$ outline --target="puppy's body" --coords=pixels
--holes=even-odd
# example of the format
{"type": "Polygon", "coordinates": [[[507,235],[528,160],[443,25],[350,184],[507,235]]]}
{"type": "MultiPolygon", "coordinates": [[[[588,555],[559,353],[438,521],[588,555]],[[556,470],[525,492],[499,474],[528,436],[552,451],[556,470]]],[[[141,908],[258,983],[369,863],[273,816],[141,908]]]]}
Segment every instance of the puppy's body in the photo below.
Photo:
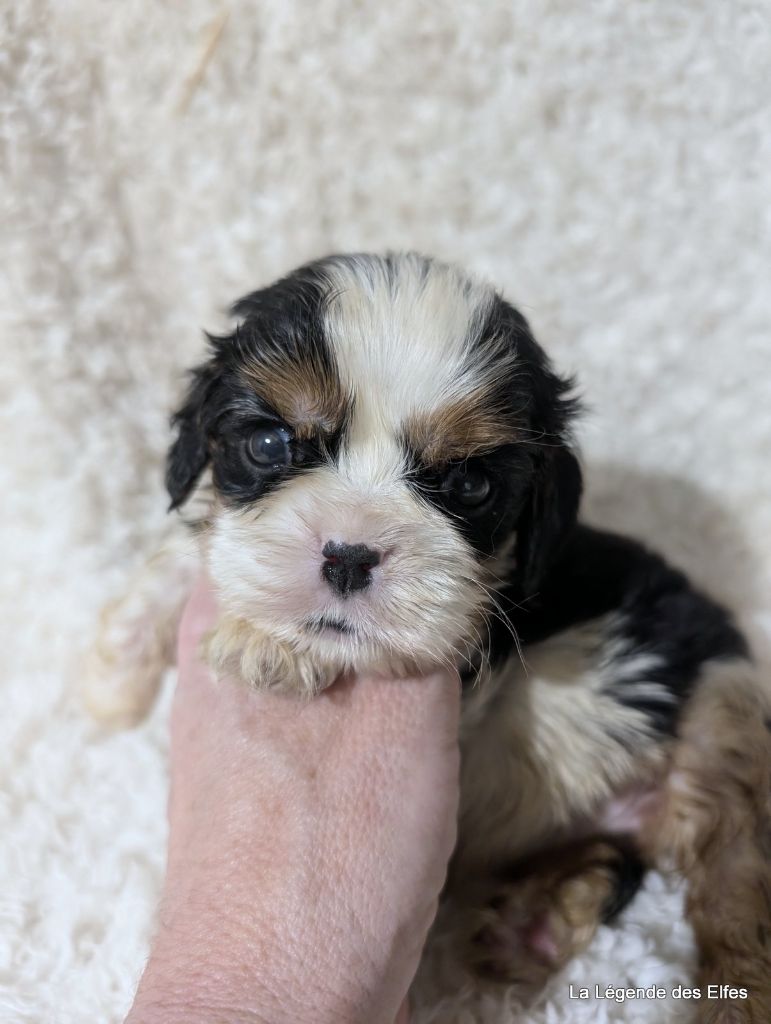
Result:
{"type": "MultiPolygon", "coordinates": [[[[521,648],[517,649],[509,629],[493,624],[492,657],[495,668],[490,682],[468,693],[465,720],[468,739],[464,761],[467,795],[462,812],[470,826],[462,830],[461,847],[472,861],[475,837],[481,837],[480,856],[490,865],[534,851],[547,837],[605,824],[608,806],[620,793],[645,792],[661,778],[684,706],[703,674],[717,665],[744,673],[748,647],[724,611],[708,598],[694,591],[684,576],[631,540],[577,525],[532,600],[519,608],[507,604],[505,592],[499,599],[521,648]],[[518,762],[513,774],[494,769],[503,749],[518,762]],[[512,836],[510,820],[521,824],[512,836]],[[490,826],[496,817],[502,824],[497,830],[490,826]]],[[[631,828],[622,815],[616,827],[631,828]]]]}
{"type": "MultiPolygon", "coordinates": [[[[254,683],[313,694],[346,669],[414,670],[451,662],[461,668],[465,684],[460,835],[448,885],[469,966],[530,989],[590,938],[597,924],[618,911],[640,881],[643,863],[674,857],[698,893],[730,878],[725,820],[746,845],[725,912],[731,938],[711,930],[697,900],[691,908],[710,981],[736,983],[726,970],[760,978],[770,962],[771,886],[767,860],[769,756],[768,696],[753,677],[746,645],[725,611],[690,587],[685,577],[633,542],[576,524],[581,478],[569,435],[575,405],[519,314],[494,291],[446,265],[410,255],[336,257],[313,264],[236,304],[234,334],[212,340],[212,358],[196,371],[187,401],[176,416],[177,438],[169,456],[167,482],[173,505],[192,521],[224,614],[209,646],[210,658],[254,683]]],[[[704,1005],[702,1019],[759,1021],[771,1016],[771,993],[759,982],[745,1006],[704,1005]]],[[[123,613],[130,625],[114,635],[130,638],[142,633],[139,620],[123,613]]]]}

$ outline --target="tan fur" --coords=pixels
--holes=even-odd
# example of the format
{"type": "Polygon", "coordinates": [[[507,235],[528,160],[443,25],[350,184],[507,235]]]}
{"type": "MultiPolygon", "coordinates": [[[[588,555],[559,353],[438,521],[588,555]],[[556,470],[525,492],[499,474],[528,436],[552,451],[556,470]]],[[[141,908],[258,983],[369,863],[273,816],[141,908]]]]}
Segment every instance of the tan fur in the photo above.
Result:
{"type": "MultiPolygon", "coordinates": [[[[261,630],[248,620],[221,617],[217,625],[204,642],[204,654],[209,664],[219,672],[227,672],[234,677],[242,679],[257,689],[269,688],[274,691],[310,697],[322,691],[344,672],[352,669],[354,665],[342,655],[333,653],[325,655],[311,645],[300,645],[278,639],[269,632],[261,630]]],[[[426,671],[432,666],[427,662],[422,664],[420,659],[395,655],[389,658],[373,659],[368,668],[373,671],[380,670],[398,675],[418,674],[426,671]]]]}
{"type": "Polygon", "coordinates": [[[592,839],[536,855],[531,863],[523,862],[517,866],[514,877],[492,880],[486,897],[472,891],[477,901],[470,911],[462,914],[465,952],[462,959],[474,974],[498,982],[517,985],[520,998],[526,1001],[538,993],[550,976],[589,944],[613,895],[622,851],[612,843],[592,839]]]}
{"type": "Polygon", "coordinates": [[[771,1019],[771,729],[771,694],[745,662],[737,662],[712,666],[701,682],[686,713],[667,784],[664,805],[643,837],[649,852],[658,859],[671,859],[688,880],[687,915],[693,926],[700,958],[697,985],[704,991],[709,984],[743,986],[749,990],[748,1001],[702,1000],[699,1019],[704,1024],[767,1024],[771,1019]]]}
{"type": "MultiPolygon", "coordinates": [[[[703,1000],[698,1007],[699,1024],[766,1024],[771,1018],[771,731],[771,695],[746,662],[712,663],[696,683],[676,740],[668,746],[648,739],[640,714],[606,696],[603,666],[612,660],[615,679],[624,669],[608,637],[612,623],[601,618],[527,649],[525,665],[517,657],[469,696],[464,705],[460,839],[448,883],[456,915],[454,931],[468,969],[497,979],[521,980],[521,995],[524,999],[592,938],[612,884],[613,849],[591,842],[552,854],[542,852],[603,828],[613,832],[611,807],[627,791],[639,806],[618,828],[636,833],[651,864],[678,867],[689,881],[687,908],[702,958],[696,984],[746,986],[748,1001],[703,1000]],[[533,869],[490,888],[495,872],[538,850],[533,869]],[[521,939],[540,926],[548,930],[549,956],[521,939]],[[657,802],[647,796],[658,781],[663,797],[657,802]]],[[[94,660],[90,703],[100,717],[130,723],[142,716],[171,657],[177,610],[195,569],[195,559],[168,550],[137,576],[132,593],[109,609],[94,660]]],[[[328,683],[345,662],[339,651],[300,645],[227,611],[210,641],[209,656],[215,665],[234,664],[242,676],[263,686],[265,680],[310,695],[328,683]]],[[[213,552],[211,531],[200,534],[204,554],[220,566],[225,587],[233,585],[224,551],[254,550],[253,542],[229,530],[213,552]]],[[[645,688],[643,657],[629,661],[631,685],[645,688]]],[[[276,522],[287,526],[278,493],[276,522]]],[[[240,529],[251,530],[248,518],[235,517],[240,529]]],[[[222,527],[222,508],[213,518],[222,527]]],[[[231,606],[241,601],[231,589],[231,606]]]]}
{"type": "Polygon", "coordinates": [[[355,415],[350,428],[354,445],[388,433],[395,438],[402,436],[408,424],[436,414],[450,418],[444,425],[456,430],[454,441],[463,440],[472,395],[482,399],[482,409],[476,411],[484,438],[502,430],[491,422],[494,412],[484,400],[492,385],[515,366],[517,356],[504,343],[476,347],[474,343],[482,329],[494,298],[493,289],[468,277],[453,266],[434,261],[428,274],[423,260],[414,254],[402,254],[390,274],[384,262],[365,258],[328,261],[324,271],[331,293],[325,312],[325,329],[344,387],[356,393],[355,415]]]}
{"type": "MultiPolygon", "coordinates": [[[[700,961],[696,984],[704,993],[695,1017],[700,1024],[769,1024],[771,1015],[771,693],[746,661],[709,664],[701,677],[685,713],[677,739],[654,759],[638,755],[628,767],[628,779],[643,783],[622,826],[652,865],[681,870],[689,884],[685,911],[694,928],[700,961]],[[705,998],[710,985],[748,988],[748,1000],[705,998]]],[[[457,925],[467,965],[482,976],[520,984],[523,998],[533,995],[549,976],[587,943],[599,922],[612,879],[613,848],[594,844],[535,854],[530,869],[521,860],[515,875],[484,895],[491,869],[513,863],[535,833],[537,847],[549,843],[543,804],[547,804],[552,823],[551,842],[560,841],[559,806],[580,811],[571,824],[573,834],[599,826],[612,832],[612,816],[602,794],[603,780],[613,775],[612,758],[604,773],[588,760],[583,771],[566,754],[581,751],[567,714],[552,717],[554,744],[541,748],[546,760],[539,760],[525,740],[544,728],[534,705],[516,737],[509,735],[511,756],[504,775],[500,755],[502,738],[491,738],[490,729],[511,730],[517,717],[493,702],[481,726],[488,731],[485,740],[475,732],[464,767],[463,805],[476,810],[494,779],[499,781],[498,795],[488,799],[485,819],[461,824],[461,842],[450,879],[452,890],[462,893],[457,925]],[[534,928],[548,929],[553,955],[542,957],[525,940],[534,928]],[[495,816],[490,814],[490,804],[516,789],[528,794],[495,816]],[[498,775],[480,766],[479,755],[487,749],[498,751],[498,775]],[[561,775],[548,770],[547,759],[559,762],[563,781],[554,789],[548,783],[561,775]],[[584,816],[590,794],[599,799],[593,817],[584,816]],[[564,783],[572,777],[573,785],[569,792],[564,783]]],[[[552,671],[529,684],[548,689],[568,663],[551,652],[535,659],[542,674],[551,659],[552,671]]],[[[583,713],[601,714],[601,705],[583,706],[583,713]]],[[[575,706],[562,690],[563,713],[575,706]]]]}
{"type": "Polygon", "coordinates": [[[226,672],[233,677],[242,679],[255,687],[262,688],[270,681],[270,687],[278,692],[292,693],[309,697],[319,692],[331,683],[340,672],[342,665],[329,661],[325,661],[309,652],[301,653],[289,643],[281,641],[246,620],[222,617],[204,643],[205,656],[212,667],[220,673],[226,672]]]}
{"type": "Polygon", "coordinates": [[[341,426],[350,402],[336,375],[328,370],[306,350],[301,360],[257,360],[242,371],[246,383],[293,428],[297,438],[308,439],[319,433],[331,433],[341,426]]]}
{"type": "MultiPolygon", "coordinates": [[[[311,696],[347,669],[405,672],[457,662],[482,640],[482,619],[495,610],[496,574],[515,558],[514,537],[485,565],[445,514],[417,498],[409,483],[404,434],[429,463],[454,459],[516,439],[516,422],[500,418],[488,400],[501,373],[515,371],[517,355],[496,342],[476,345],[494,294],[450,267],[405,256],[396,265],[363,257],[328,262],[324,330],[335,373],[310,350],[303,360],[276,352],[256,356],[243,377],[302,436],[347,425],[336,457],[286,480],[249,506],[229,506],[204,485],[197,489],[200,553],[218,593],[221,619],[207,643],[209,660],[253,684],[311,696]],[[323,552],[328,541],[374,546],[381,556],[363,593],[335,594],[322,576],[323,552]]],[[[449,899],[459,904],[458,925],[470,966],[485,967],[499,977],[519,979],[530,990],[591,939],[613,884],[614,847],[588,838],[618,832],[639,838],[652,863],[672,862],[689,878],[688,910],[702,955],[699,983],[747,985],[752,997],[744,1004],[701,1004],[703,1024],[771,1022],[770,733],[764,724],[771,702],[743,662],[712,664],[696,682],[676,739],[661,740],[642,707],[680,700],[657,680],[658,659],[629,645],[620,612],[567,629],[513,657],[466,696],[463,713],[459,839],[449,878],[449,899]],[[501,885],[500,870],[535,855],[537,860],[501,885]],[[542,925],[545,941],[528,942],[542,925]],[[490,879],[500,880],[491,902],[490,879]]],[[[97,700],[100,712],[135,719],[146,707],[169,658],[175,615],[160,612],[170,580],[166,569],[155,566],[109,614],[95,675],[118,678],[97,700]]],[[[177,606],[185,588],[175,583],[170,603],[177,606]]]]}
{"type": "Polygon", "coordinates": [[[408,419],[405,428],[405,437],[411,448],[418,452],[426,465],[439,464],[492,450],[499,446],[515,442],[518,436],[516,426],[505,418],[500,411],[486,403],[485,393],[474,392],[464,398],[447,404],[435,412],[414,416],[408,419]]]}
{"type": "Polygon", "coordinates": [[[174,661],[177,628],[181,611],[200,565],[192,538],[174,530],[168,534],[158,551],[138,569],[121,595],[106,605],[101,614],[94,643],[86,657],[79,680],[80,695],[92,715],[100,722],[111,727],[122,728],[135,725],[145,717],[153,703],[164,672],[174,661]]]}

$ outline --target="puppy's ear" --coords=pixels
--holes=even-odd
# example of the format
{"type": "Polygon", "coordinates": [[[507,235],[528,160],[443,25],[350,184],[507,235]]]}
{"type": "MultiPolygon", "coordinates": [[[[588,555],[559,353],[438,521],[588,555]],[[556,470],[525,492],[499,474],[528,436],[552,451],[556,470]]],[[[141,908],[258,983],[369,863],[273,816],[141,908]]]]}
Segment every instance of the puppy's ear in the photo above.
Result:
{"type": "Polygon", "coordinates": [[[209,460],[208,443],[205,426],[205,410],[215,383],[215,374],[211,363],[206,363],[193,371],[191,384],[184,403],[171,419],[172,427],[176,432],[176,437],[168,452],[166,463],[165,484],[170,497],[169,511],[176,509],[186,500],[209,460]]]}
{"type": "Polygon", "coordinates": [[[581,468],[571,446],[571,429],[574,418],[580,412],[581,404],[575,394],[575,380],[557,375],[543,350],[536,341],[526,319],[517,309],[499,297],[492,307],[486,333],[497,340],[503,339],[509,345],[514,358],[514,378],[507,384],[517,401],[517,415],[527,417],[523,425],[531,461],[531,474],[527,491],[516,523],[515,570],[516,588],[524,599],[537,593],[540,584],[564,541],[576,522],[582,487],[581,468]]]}
{"type": "Polygon", "coordinates": [[[565,378],[557,374],[525,325],[526,335],[520,330],[518,341],[521,368],[528,379],[531,398],[530,420],[533,442],[533,472],[528,495],[517,525],[516,559],[522,596],[527,597],[536,593],[540,584],[567,536],[576,523],[582,490],[582,475],[580,465],[571,445],[572,424],[582,406],[575,394],[576,384],[573,378],[565,378]]]}
{"type": "Polygon", "coordinates": [[[537,592],[540,582],[558,553],[563,542],[576,522],[582,489],[582,475],[578,460],[567,444],[559,444],[554,447],[542,449],[535,461],[534,473],[527,501],[517,526],[516,559],[521,590],[526,597],[537,592]]]}

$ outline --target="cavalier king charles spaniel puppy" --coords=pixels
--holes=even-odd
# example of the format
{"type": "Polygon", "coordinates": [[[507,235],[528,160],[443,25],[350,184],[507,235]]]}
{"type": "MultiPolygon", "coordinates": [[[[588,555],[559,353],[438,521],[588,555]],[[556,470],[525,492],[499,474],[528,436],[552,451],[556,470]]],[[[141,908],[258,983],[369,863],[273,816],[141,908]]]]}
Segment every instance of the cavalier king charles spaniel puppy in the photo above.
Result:
{"type": "MultiPolygon", "coordinates": [[[[210,339],[210,357],[193,372],[189,391],[176,415],[166,477],[172,507],[189,525],[218,596],[221,616],[206,649],[212,665],[259,688],[274,687],[309,699],[347,669],[418,673],[442,663],[458,666],[464,684],[459,838],[445,892],[464,965],[477,978],[519,984],[524,997],[533,993],[632,899],[648,865],[676,866],[688,879],[687,911],[699,950],[699,986],[744,986],[748,999],[706,998],[694,1009],[699,1022],[771,1022],[771,698],[754,671],[747,644],[728,613],[661,558],[635,541],[580,523],[581,473],[571,432],[577,408],[571,382],[557,375],[522,315],[495,290],[449,265],[414,254],[355,255],[322,258],[235,303],[233,332],[210,339]]],[[[127,595],[107,608],[89,672],[89,701],[101,718],[136,720],[146,711],[171,656],[176,622],[196,565],[168,547],[141,571],[127,595]]]]}

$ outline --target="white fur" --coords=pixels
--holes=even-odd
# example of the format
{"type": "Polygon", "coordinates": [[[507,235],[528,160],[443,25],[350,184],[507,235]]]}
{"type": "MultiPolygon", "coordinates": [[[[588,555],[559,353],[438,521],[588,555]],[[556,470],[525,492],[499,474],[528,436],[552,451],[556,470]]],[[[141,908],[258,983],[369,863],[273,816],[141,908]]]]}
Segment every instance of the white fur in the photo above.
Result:
{"type": "MultiPolygon", "coordinates": [[[[390,474],[385,472],[385,459],[355,446],[341,468],[323,467],[305,472],[245,510],[217,512],[208,544],[208,566],[227,614],[248,621],[301,651],[320,648],[319,638],[303,629],[304,624],[323,615],[344,619],[353,629],[353,635],[322,642],[325,655],[357,667],[387,663],[389,656],[429,664],[437,661],[454,662],[454,651],[472,638],[473,613],[483,604],[484,593],[476,583],[479,572],[474,555],[443,514],[418,501],[400,475],[398,463],[390,474]],[[380,564],[373,569],[370,587],[341,599],[321,578],[322,550],[328,540],[366,544],[383,552],[380,564]]],[[[388,437],[373,445],[389,449],[388,437]]]]}
{"type": "Polygon", "coordinates": [[[483,387],[490,373],[504,374],[507,366],[502,359],[484,361],[472,348],[494,296],[491,287],[473,282],[457,267],[434,264],[424,278],[419,257],[401,257],[393,282],[388,280],[382,264],[362,258],[352,264],[333,261],[326,272],[332,296],[325,315],[325,331],[343,382],[357,397],[351,434],[353,449],[385,434],[396,435],[411,416],[434,411],[483,387]]]}
{"type": "MultiPolygon", "coordinates": [[[[229,20],[194,93],[187,91],[219,9],[211,3],[112,5],[17,0],[5,23],[16,37],[3,46],[3,256],[0,285],[3,536],[2,541],[3,714],[0,730],[0,1020],[9,1024],[62,1024],[121,1020],[146,953],[163,865],[167,688],[159,708],[140,730],[104,738],[77,707],[65,671],[93,631],[96,612],[144,555],[164,520],[160,468],[168,412],[180,389],[180,370],[201,355],[200,325],[216,328],[223,303],[313,256],[336,250],[415,247],[467,265],[501,285],[524,309],[558,366],[579,372],[592,412],[579,433],[589,465],[589,511],[594,520],[647,537],[740,611],[758,646],[771,645],[771,519],[767,467],[771,444],[767,189],[771,141],[767,128],[768,1],[597,4],[593,5],[465,0],[441,6],[421,0],[394,0],[376,9],[344,0],[316,0],[310,25],[307,4],[228,1],[229,20]]],[[[653,875],[617,928],[603,928],[594,945],[528,1014],[515,1013],[510,996],[452,991],[459,978],[448,960],[424,995],[420,1023],[675,1024],[689,1009],[675,1002],[581,1003],[568,1000],[568,982],[677,984],[689,976],[691,952],[677,888],[653,875]]]]}
{"type": "MultiPolygon", "coordinates": [[[[448,516],[428,506],[409,485],[402,441],[412,418],[438,412],[472,393],[483,394],[491,377],[506,374],[517,357],[492,339],[481,354],[476,345],[494,296],[492,288],[471,281],[461,269],[402,254],[387,268],[383,261],[365,256],[328,261],[325,265],[324,335],[333,364],[351,404],[340,452],[323,466],[289,479],[252,506],[233,510],[215,506],[204,542],[210,575],[216,584],[225,615],[276,639],[285,651],[280,660],[291,672],[292,655],[317,657],[329,682],[343,669],[456,663],[479,633],[480,610],[488,604],[477,559],[448,516]],[[328,541],[367,545],[381,555],[367,589],[341,598],[322,580],[323,550],[328,541]],[[344,621],[350,631],[338,638],[321,637],[308,626],[324,616],[344,621]]],[[[248,658],[258,677],[266,666],[246,628],[221,630],[214,647],[225,661],[246,643],[258,658],[248,658]]]]}
{"type": "MultiPolygon", "coordinates": [[[[619,643],[607,635],[617,623],[614,616],[603,616],[526,649],[522,661],[516,653],[487,683],[468,695],[462,727],[461,805],[459,831],[459,860],[462,872],[511,861],[540,847],[550,836],[580,833],[601,814],[613,795],[636,783],[662,765],[663,750],[645,741],[649,733],[644,713],[622,705],[605,691],[611,683],[655,666],[656,657],[639,655],[623,660],[619,643]]],[[[624,686],[637,688],[652,684],[624,682],[624,686]]]]}

